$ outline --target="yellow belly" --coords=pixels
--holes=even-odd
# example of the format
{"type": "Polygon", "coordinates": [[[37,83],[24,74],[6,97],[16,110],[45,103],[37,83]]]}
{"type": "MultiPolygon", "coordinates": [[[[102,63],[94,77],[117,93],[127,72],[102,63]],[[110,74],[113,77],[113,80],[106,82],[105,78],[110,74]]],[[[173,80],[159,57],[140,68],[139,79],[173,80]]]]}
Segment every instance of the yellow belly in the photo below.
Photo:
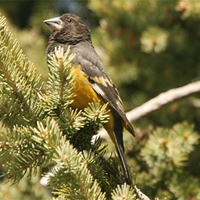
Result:
{"type": "MultiPolygon", "coordinates": [[[[75,79],[74,80],[75,85],[74,86],[72,90],[72,93],[76,95],[76,96],[72,98],[73,102],[71,105],[73,109],[79,108],[77,109],[82,110],[88,106],[88,102],[89,103],[100,100],[102,105],[105,103],[101,97],[98,97],[97,93],[94,91],[91,85],[88,80],[87,75],[81,70],[81,66],[79,65],[72,68],[71,71],[72,72],[75,79]]],[[[109,121],[105,124],[103,124],[104,127],[108,133],[115,144],[116,144],[116,140],[113,134],[114,120],[114,118],[112,112],[109,112],[109,121]]],[[[111,110],[109,106],[107,107],[108,111],[109,109],[111,110]]]]}
{"type": "Polygon", "coordinates": [[[71,71],[75,77],[75,81],[74,79],[75,84],[72,90],[72,93],[75,94],[75,97],[73,97],[73,103],[70,105],[74,108],[77,108],[81,110],[82,110],[88,106],[88,103],[95,101],[93,100],[98,101],[99,98],[98,97],[96,93],[93,89],[86,76],[86,75],[81,69],[80,65],[77,66],[72,68],[71,71]]]}

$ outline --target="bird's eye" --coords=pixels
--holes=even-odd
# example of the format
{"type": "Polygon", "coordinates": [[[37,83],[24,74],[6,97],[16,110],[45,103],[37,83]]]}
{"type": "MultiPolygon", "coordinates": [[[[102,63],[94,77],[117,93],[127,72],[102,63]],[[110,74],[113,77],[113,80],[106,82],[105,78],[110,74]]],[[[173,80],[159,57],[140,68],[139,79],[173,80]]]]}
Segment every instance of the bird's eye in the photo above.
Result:
{"type": "Polygon", "coordinates": [[[71,22],[73,20],[69,19],[68,18],[68,22],[71,22]]]}

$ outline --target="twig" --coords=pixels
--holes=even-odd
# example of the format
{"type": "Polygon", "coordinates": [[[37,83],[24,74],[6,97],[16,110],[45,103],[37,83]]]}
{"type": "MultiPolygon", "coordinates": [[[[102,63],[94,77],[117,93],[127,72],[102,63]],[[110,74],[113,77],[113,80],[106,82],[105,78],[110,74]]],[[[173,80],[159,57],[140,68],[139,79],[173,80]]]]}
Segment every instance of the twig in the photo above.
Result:
{"type": "Polygon", "coordinates": [[[135,108],[127,113],[127,117],[130,121],[131,122],[137,121],[139,119],[154,111],[159,109],[165,105],[166,105],[180,99],[194,94],[200,92],[200,81],[196,81],[198,82],[191,83],[187,85],[178,88],[172,89],[160,94],[154,98],[148,101],[140,106],[135,108]]]}

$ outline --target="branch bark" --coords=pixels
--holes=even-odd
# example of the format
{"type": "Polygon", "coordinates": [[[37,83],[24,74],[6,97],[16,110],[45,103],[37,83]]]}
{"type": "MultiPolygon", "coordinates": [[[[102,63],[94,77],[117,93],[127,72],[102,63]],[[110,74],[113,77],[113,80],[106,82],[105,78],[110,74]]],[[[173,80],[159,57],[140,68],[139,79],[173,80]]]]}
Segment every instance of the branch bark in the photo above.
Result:
{"type": "Polygon", "coordinates": [[[183,98],[194,94],[200,92],[200,81],[197,81],[181,87],[173,89],[171,89],[165,92],[160,94],[154,98],[139,106],[126,113],[127,114],[127,118],[132,122],[136,121],[150,113],[161,108],[162,107],[173,102],[183,98]]]}

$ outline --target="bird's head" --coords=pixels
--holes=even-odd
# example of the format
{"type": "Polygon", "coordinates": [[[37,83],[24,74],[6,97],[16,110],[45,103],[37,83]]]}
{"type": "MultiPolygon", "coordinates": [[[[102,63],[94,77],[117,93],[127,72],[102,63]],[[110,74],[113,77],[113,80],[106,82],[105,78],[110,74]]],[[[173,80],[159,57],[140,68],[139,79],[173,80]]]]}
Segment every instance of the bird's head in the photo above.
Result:
{"type": "Polygon", "coordinates": [[[62,43],[76,43],[80,41],[89,40],[90,40],[90,31],[85,24],[81,21],[80,17],[77,16],[69,13],[68,13],[58,17],[57,17],[45,20],[44,21],[50,28],[53,32],[50,38],[50,40],[55,40],[62,43]]]}

